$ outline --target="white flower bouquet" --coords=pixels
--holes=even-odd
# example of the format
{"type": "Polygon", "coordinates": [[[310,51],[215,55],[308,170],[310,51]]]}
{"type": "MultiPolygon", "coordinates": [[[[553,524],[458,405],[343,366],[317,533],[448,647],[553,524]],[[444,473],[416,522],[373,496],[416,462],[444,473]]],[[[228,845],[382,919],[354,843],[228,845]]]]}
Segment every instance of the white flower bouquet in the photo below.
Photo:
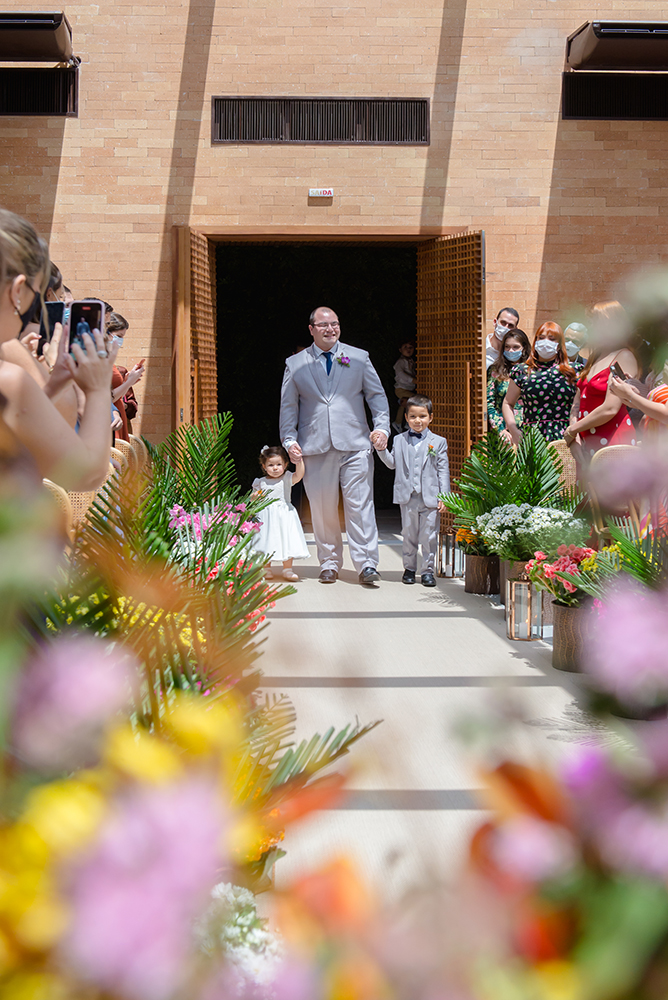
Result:
{"type": "Polygon", "coordinates": [[[536,507],[529,504],[508,504],[494,508],[491,512],[480,515],[476,520],[477,530],[490,550],[497,553],[500,558],[512,561],[526,561],[533,558],[536,550],[552,555],[560,545],[583,545],[589,536],[589,527],[585,521],[575,517],[569,512],[546,507],[536,507]]]}

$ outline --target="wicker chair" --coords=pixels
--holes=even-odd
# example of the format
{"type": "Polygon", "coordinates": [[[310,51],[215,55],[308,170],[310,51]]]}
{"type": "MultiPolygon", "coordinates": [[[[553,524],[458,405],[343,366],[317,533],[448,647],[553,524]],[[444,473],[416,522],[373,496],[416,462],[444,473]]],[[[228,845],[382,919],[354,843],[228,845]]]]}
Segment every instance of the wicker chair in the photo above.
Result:
{"type": "Polygon", "coordinates": [[[114,446],[115,450],[120,451],[126,458],[130,472],[134,473],[138,471],[139,465],[135,450],[132,444],[122,439],[117,438],[114,446]]]}
{"type": "Polygon", "coordinates": [[[94,491],[76,492],[69,492],[68,496],[71,504],[73,523],[75,527],[85,520],[87,513],[99,491],[110,478],[118,473],[115,468],[110,462],[107,474],[103,483],[99,489],[94,491]]]}
{"type": "MultiPolygon", "coordinates": [[[[591,477],[595,479],[597,474],[604,470],[614,469],[615,464],[622,466],[627,455],[636,451],[632,445],[611,445],[601,449],[593,455],[589,470],[591,477]]],[[[639,537],[641,533],[640,509],[636,498],[627,502],[624,506],[616,509],[607,508],[605,513],[617,517],[627,517],[639,537]]],[[[590,482],[588,487],[594,524],[599,536],[606,536],[606,530],[602,507],[593,487],[590,482]]]]}
{"type": "Polygon", "coordinates": [[[119,472],[122,474],[127,471],[129,467],[129,463],[128,459],[124,453],[115,447],[110,448],[110,458],[112,463],[117,463],[119,472]]]}
{"type": "Polygon", "coordinates": [[[138,466],[138,470],[140,471],[144,469],[149,460],[148,450],[143,440],[138,435],[131,434],[129,437],[137,458],[138,466]]]}
{"type": "Polygon", "coordinates": [[[60,486],[48,479],[43,479],[43,483],[52,500],[58,512],[61,532],[62,536],[71,542],[73,531],[73,508],[69,497],[66,491],[60,486]]]}
{"type": "Polygon", "coordinates": [[[573,487],[577,485],[577,466],[569,447],[564,440],[558,441],[550,442],[556,449],[562,463],[563,469],[561,477],[562,486],[567,487],[573,487]]]}

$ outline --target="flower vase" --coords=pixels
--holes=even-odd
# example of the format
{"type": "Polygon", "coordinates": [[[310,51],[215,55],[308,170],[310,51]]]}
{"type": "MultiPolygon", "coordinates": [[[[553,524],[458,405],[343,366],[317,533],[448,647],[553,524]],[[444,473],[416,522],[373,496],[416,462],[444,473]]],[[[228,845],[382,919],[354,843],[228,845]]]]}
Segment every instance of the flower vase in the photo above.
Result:
{"type": "Polygon", "coordinates": [[[524,576],[526,563],[521,561],[502,560],[500,563],[500,602],[504,607],[504,620],[508,615],[507,597],[507,589],[508,581],[512,579],[516,579],[524,576]]]}
{"type": "Polygon", "coordinates": [[[467,554],[465,572],[465,592],[480,595],[489,595],[499,593],[499,560],[497,555],[483,556],[467,554]]]}
{"type": "Polygon", "coordinates": [[[555,669],[571,672],[580,672],[580,658],[587,627],[589,609],[586,605],[568,606],[553,601],[552,606],[554,614],[553,629],[553,642],[552,665],[555,669]]]}

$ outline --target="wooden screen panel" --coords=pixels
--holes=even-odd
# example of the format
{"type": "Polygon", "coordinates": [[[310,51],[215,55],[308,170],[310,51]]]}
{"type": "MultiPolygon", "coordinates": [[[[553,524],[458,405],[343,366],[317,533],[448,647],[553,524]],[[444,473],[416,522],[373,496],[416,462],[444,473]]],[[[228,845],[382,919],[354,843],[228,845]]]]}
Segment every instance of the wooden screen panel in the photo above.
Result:
{"type": "Polygon", "coordinates": [[[484,332],[485,309],[484,278],[484,232],[441,238],[418,245],[417,334],[417,391],[431,397],[434,405],[433,431],[448,440],[451,478],[456,479],[473,443],[481,438],[486,428],[486,378],[484,332]]]}
{"type": "Polygon", "coordinates": [[[218,412],[216,338],[216,278],[215,251],[209,240],[201,234],[190,230],[190,333],[191,421],[195,423],[218,412]]]}

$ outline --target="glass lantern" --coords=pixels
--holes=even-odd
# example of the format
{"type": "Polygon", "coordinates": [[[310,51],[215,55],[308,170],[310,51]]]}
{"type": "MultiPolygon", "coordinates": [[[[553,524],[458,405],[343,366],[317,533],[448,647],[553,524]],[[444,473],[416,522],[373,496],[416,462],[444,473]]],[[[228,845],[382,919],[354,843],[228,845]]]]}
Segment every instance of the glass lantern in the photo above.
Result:
{"type": "Polygon", "coordinates": [[[442,532],[439,537],[439,576],[451,577],[463,577],[465,572],[465,554],[459,547],[456,541],[456,537],[454,532],[442,532]]]}
{"type": "Polygon", "coordinates": [[[527,577],[521,577],[516,579],[508,579],[506,585],[506,633],[508,639],[523,641],[530,641],[542,638],[542,595],[527,577]]]}

